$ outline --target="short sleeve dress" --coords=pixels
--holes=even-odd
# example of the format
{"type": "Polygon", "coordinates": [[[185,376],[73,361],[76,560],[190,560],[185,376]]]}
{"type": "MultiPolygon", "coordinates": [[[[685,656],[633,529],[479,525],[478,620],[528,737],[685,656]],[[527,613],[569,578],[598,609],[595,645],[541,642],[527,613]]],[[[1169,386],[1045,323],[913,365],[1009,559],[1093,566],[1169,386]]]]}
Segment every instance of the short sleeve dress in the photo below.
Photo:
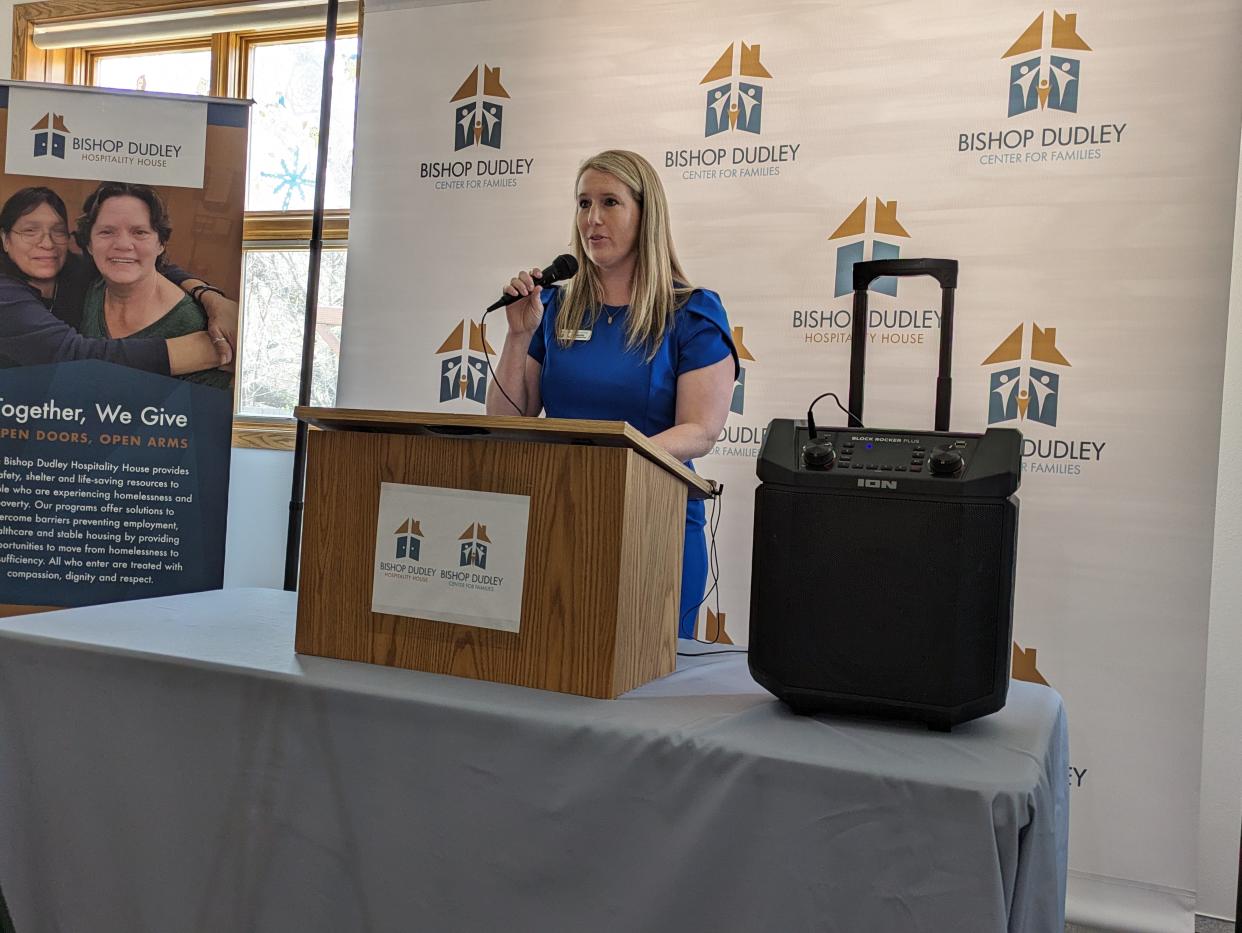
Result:
{"type": "MultiPolygon", "coordinates": [[[[677,378],[683,374],[732,356],[736,370],[738,363],[727,316],[717,293],[697,288],[675,313],[673,324],[652,360],[646,360],[646,348],[626,349],[625,334],[628,307],[603,306],[592,323],[589,315],[578,338],[565,348],[557,339],[557,318],[561,289],[554,287],[542,290],[545,309],[540,327],[532,334],[528,354],[541,365],[541,395],[545,413],[550,417],[626,421],[647,436],[659,434],[675,425],[677,378]]],[[[707,578],[708,564],[703,501],[688,502],[679,619],[679,637],[692,637],[707,578]]]]}

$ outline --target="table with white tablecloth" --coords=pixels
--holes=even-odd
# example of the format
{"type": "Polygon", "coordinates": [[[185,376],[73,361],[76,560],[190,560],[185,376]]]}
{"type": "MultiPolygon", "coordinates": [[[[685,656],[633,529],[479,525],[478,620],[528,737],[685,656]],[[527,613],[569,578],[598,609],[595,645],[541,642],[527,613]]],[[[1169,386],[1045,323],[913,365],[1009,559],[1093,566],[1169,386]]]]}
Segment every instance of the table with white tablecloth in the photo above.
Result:
{"type": "MultiPolygon", "coordinates": [[[[831,931],[835,933],[1060,933],[1063,929],[1068,827],[1066,719],[1060,698],[1048,688],[1014,681],[1005,710],[942,734],[914,725],[794,714],[755,684],[740,653],[679,659],[677,672],[610,702],[479,681],[296,655],[293,650],[296,596],[278,590],[238,589],[75,609],[0,620],[0,880],[18,931],[342,933],[346,931],[831,931]]],[[[681,641],[684,651],[715,650],[681,641]]]]}

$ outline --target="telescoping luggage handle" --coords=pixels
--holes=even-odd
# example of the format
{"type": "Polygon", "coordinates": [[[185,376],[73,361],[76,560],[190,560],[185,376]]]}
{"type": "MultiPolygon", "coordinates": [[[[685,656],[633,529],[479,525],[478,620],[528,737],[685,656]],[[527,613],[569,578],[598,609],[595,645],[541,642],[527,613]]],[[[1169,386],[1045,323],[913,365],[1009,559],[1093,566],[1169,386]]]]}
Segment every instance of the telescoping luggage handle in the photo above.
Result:
{"type": "Polygon", "coordinates": [[[926,275],[936,278],[942,287],[942,305],[939,341],[939,362],[936,386],[935,431],[948,431],[951,399],[951,367],[954,300],[958,271],[958,260],[920,258],[878,260],[858,262],[853,265],[854,301],[853,305],[849,397],[850,427],[862,427],[868,306],[868,289],[875,279],[887,276],[907,277],[926,275]]]}

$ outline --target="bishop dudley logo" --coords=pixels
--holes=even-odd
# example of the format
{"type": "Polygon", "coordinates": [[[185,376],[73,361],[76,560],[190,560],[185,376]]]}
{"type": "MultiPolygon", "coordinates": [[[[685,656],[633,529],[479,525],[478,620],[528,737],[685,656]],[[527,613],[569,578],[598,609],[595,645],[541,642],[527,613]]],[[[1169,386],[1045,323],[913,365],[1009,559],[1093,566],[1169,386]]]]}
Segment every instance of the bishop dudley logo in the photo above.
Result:
{"type": "Polygon", "coordinates": [[[34,133],[34,143],[33,154],[36,158],[49,155],[62,160],[65,158],[67,138],[71,131],[65,126],[63,114],[48,112],[31,129],[34,133]]]}
{"type": "Polygon", "coordinates": [[[984,360],[983,365],[1005,364],[1003,368],[991,372],[988,425],[1028,419],[1052,427],[1056,427],[1060,380],[1059,368],[1072,366],[1057,348],[1055,328],[1043,329],[1032,323],[1029,356],[1024,358],[1024,343],[1025,325],[1021,324],[984,360]]]}
{"type": "MultiPolygon", "coordinates": [[[[507,103],[511,98],[501,79],[501,67],[484,64],[476,65],[450,98],[453,109],[453,154],[498,152],[502,149],[507,103]]],[[[463,158],[459,157],[442,161],[424,161],[420,163],[420,178],[433,180],[435,190],[463,190],[518,187],[521,178],[532,172],[534,157],[501,157],[463,158]]]]}
{"type": "MultiPolygon", "coordinates": [[[[806,343],[821,344],[848,344],[852,338],[853,265],[861,260],[901,258],[902,240],[911,239],[911,235],[898,217],[898,202],[875,197],[863,199],[854,206],[826,239],[836,245],[834,250],[833,303],[828,307],[798,308],[792,311],[791,330],[806,343]]],[[[868,339],[874,344],[918,345],[925,342],[925,331],[939,328],[940,314],[939,309],[913,309],[897,307],[893,302],[872,299],[868,311],[868,339]]],[[[881,277],[872,282],[869,292],[896,299],[898,292],[898,280],[894,277],[881,277]]]]}
{"type": "Polygon", "coordinates": [[[744,43],[736,43],[739,47],[740,59],[736,64],[734,56],[735,44],[730,44],[699,83],[709,85],[707,92],[705,138],[731,131],[740,131],[758,135],[761,130],[764,87],[757,81],[773,77],[760,60],[760,45],[749,46],[744,43]]]}
{"type": "Polygon", "coordinates": [[[1121,143],[1128,123],[1119,121],[1079,124],[1050,119],[1056,113],[1077,115],[1083,90],[1083,53],[1093,52],[1078,30],[1078,14],[1052,10],[1040,12],[1001,56],[1008,78],[1006,86],[1007,116],[1017,125],[958,133],[958,152],[977,154],[979,164],[988,166],[1043,164],[1103,158],[1107,148],[1121,143]]]}
{"type": "Polygon", "coordinates": [[[704,138],[715,144],[701,148],[673,149],[665,151],[665,168],[682,168],[681,177],[686,180],[713,180],[778,176],[782,166],[796,161],[800,143],[745,144],[746,135],[760,137],[764,124],[766,82],[773,77],[761,59],[761,45],[738,41],[729,44],[699,81],[699,85],[707,87],[705,104],[698,119],[702,121],[704,138]]]}
{"type": "MultiPolygon", "coordinates": [[[[1037,666],[1037,649],[1033,647],[1024,649],[1016,641],[1012,643],[1012,678],[1045,686],[1052,686],[1037,666]]],[[[1089,769],[1085,767],[1077,767],[1071,764],[1067,769],[1068,783],[1071,788],[1081,787],[1089,769]]]]}
{"type": "Polygon", "coordinates": [[[500,67],[492,68],[484,65],[476,66],[451,99],[457,105],[454,126],[454,150],[458,151],[473,146],[486,146],[497,150],[501,148],[504,108],[498,99],[509,99],[509,94],[500,82],[500,67]]]}
{"type": "MultiPolygon", "coordinates": [[[[896,238],[909,238],[909,234],[897,219],[897,201],[883,202],[878,197],[874,199],[874,211],[872,216],[871,235],[868,235],[867,198],[863,199],[830,236],[829,240],[847,240],[836,250],[836,267],[834,297],[842,297],[853,293],[853,264],[869,259],[876,260],[896,259],[900,257],[900,245],[892,240],[896,238]]],[[[869,290],[891,296],[897,296],[897,278],[883,277],[873,281],[869,290]]]]}
{"type": "Polygon", "coordinates": [[[1041,12],[1002,57],[1006,60],[1017,59],[1010,64],[1008,116],[1012,117],[1038,109],[1049,109],[1077,113],[1081,59],[1070,54],[1092,50],[1077,32],[1077,15],[1053,12],[1050,21],[1051,38],[1045,38],[1045,13],[1041,12]]]}
{"type": "Polygon", "coordinates": [[[440,380],[439,400],[442,404],[460,398],[464,398],[481,405],[485,404],[488,380],[487,354],[496,354],[486,341],[484,328],[472,320],[462,319],[435,353],[441,357],[439,370],[440,380]]]}
{"type": "Polygon", "coordinates": [[[482,570],[486,570],[487,564],[488,548],[491,542],[487,535],[485,524],[475,522],[471,524],[459,537],[460,551],[460,567],[474,566],[482,570]]]}
{"type": "MultiPolygon", "coordinates": [[[[733,424],[726,422],[711,453],[720,456],[755,458],[766,433],[767,427],[762,425],[733,424]]],[[[747,364],[757,361],[744,342],[744,327],[739,325],[732,328],[732,338],[740,364],[734,387],[729,413],[740,415],[744,414],[747,371],[747,364]]]]}
{"type": "Polygon", "coordinates": [[[1084,464],[1099,462],[1107,442],[1093,439],[1075,440],[1039,436],[1042,432],[1033,426],[1058,427],[1063,373],[1072,365],[1057,345],[1057,328],[1022,323],[1018,325],[981,364],[989,368],[988,424],[1021,426],[1024,431],[1022,468],[1024,472],[1060,474],[1070,476],[1080,475],[1084,464]]]}
{"type": "Polygon", "coordinates": [[[395,560],[402,560],[419,561],[420,546],[423,535],[418,520],[407,518],[398,528],[395,533],[395,560]]]}

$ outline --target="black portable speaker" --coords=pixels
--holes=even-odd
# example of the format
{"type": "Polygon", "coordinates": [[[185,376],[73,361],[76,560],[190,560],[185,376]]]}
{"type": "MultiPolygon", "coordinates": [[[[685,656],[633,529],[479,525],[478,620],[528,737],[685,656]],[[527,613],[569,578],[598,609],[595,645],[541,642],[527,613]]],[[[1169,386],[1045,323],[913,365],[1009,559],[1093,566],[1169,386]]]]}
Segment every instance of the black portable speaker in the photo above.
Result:
{"type": "Polygon", "coordinates": [[[887,260],[855,264],[849,427],[816,428],[810,411],[807,421],[773,420],[759,454],[752,564],[749,664],[754,679],[798,712],[832,711],[918,720],[940,730],[1003,708],[1008,690],[1016,555],[1021,434],[1013,429],[988,429],[983,435],[948,431],[953,300],[958,264],[952,260],[887,260]],[[861,422],[868,285],[879,276],[925,274],[939,278],[943,300],[935,431],[865,429],[861,422]]]}

